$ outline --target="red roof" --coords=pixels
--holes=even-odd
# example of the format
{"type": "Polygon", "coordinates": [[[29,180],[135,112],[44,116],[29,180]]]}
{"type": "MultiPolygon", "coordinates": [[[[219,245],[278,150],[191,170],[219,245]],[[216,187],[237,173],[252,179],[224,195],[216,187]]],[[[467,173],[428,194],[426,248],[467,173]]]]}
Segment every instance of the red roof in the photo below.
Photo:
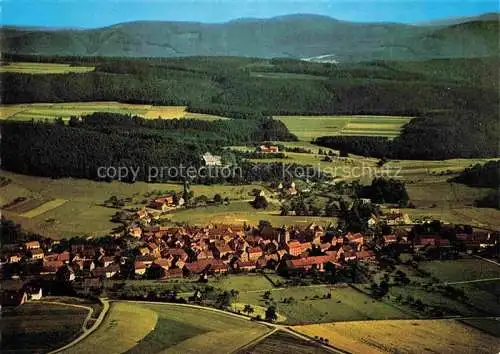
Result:
{"type": "Polygon", "coordinates": [[[248,250],[249,255],[251,253],[262,253],[262,249],[259,247],[250,247],[248,250]]]}
{"type": "Polygon", "coordinates": [[[287,265],[291,268],[297,268],[315,265],[330,262],[334,263],[333,257],[329,255],[325,255],[323,256],[316,256],[308,257],[292,260],[287,261],[287,265]]]}

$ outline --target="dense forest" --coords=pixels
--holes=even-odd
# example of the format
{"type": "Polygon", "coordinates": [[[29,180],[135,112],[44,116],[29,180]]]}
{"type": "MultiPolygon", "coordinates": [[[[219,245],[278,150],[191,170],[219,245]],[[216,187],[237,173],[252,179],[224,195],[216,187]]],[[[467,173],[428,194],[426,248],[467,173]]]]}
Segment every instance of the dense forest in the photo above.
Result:
{"type": "Polygon", "coordinates": [[[404,207],[408,205],[409,198],[404,182],[393,179],[375,178],[370,185],[364,187],[359,191],[358,196],[362,198],[370,198],[373,202],[381,204],[386,203],[396,203],[404,207]]]}
{"type": "Polygon", "coordinates": [[[417,159],[436,160],[454,158],[499,157],[498,138],[500,134],[500,127],[498,123],[498,115],[493,113],[479,113],[471,111],[453,111],[449,112],[430,113],[412,120],[404,127],[401,135],[392,140],[380,137],[346,136],[330,136],[320,137],[315,140],[315,144],[326,147],[356,154],[381,158],[404,159],[417,159]]]}
{"type": "Polygon", "coordinates": [[[492,188],[492,191],[482,198],[476,201],[476,205],[479,207],[488,207],[500,209],[500,161],[491,161],[483,165],[477,164],[474,166],[465,170],[458,176],[450,180],[453,182],[462,183],[473,187],[492,188]]]}
{"type": "Polygon", "coordinates": [[[500,161],[490,161],[483,165],[479,164],[467,169],[458,176],[452,179],[453,182],[462,183],[471,186],[475,187],[492,188],[500,189],[500,161]]]}
{"type": "MultiPolygon", "coordinates": [[[[161,120],[147,120],[139,117],[108,113],[95,113],[81,118],[72,117],[66,125],[61,119],[55,124],[40,122],[25,122],[5,121],[1,123],[2,132],[1,153],[3,168],[19,173],[56,178],[69,177],[108,180],[118,178],[124,181],[132,182],[136,180],[153,181],[178,180],[190,179],[194,183],[247,183],[253,181],[277,181],[293,178],[303,173],[303,166],[273,163],[267,164],[254,164],[243,162],[240,156],[224,149],[223,146],[239,143],[251,143],[270,140],[296,140],[295,136],[291,134],[281,122],[272,119],[248,120],[222,120],[211,122],[185,119],[161,120]],[[211,167],[211,172],[197,173],[205,166],[201,156],[207,152],[222,155],[225,165],[233,165],[235,173],[216,171],[217,167],[211,167]],[[121,176],[113,176],[99,172],[101,167],[125,170],[121,176]],[[176,168],[176,172],[158,172],[162,168],[176,168]],[[187,168],[197,168],[192,174],[187,168]],[[135,177],[132,171],[137,171],[135,177]]],[[[313,179],[325,179],[331,177],[318,172],[313,179]]]]}

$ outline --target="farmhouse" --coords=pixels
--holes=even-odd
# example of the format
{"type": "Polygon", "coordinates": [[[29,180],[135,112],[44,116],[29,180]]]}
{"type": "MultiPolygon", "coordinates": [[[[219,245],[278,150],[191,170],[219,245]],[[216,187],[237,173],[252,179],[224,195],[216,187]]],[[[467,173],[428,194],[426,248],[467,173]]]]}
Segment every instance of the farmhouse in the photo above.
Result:
{"type": "Polygon", "coordinates": [[[25,249],[27,250],[31,250],[40,249],[40,245],[39,241],[30,241],[25,243],[25,249]]]}
{"type": "Polygon", "coordinates": [[[259,247],[249,247],[247,250],[248,255],[248,259],[251,261],[255,261],[263,255],[263,252],[261,248],[259,247]]]}
{"type": "Polygon", "coordinates": [[[163,212],[167,211],[175,206],[175,196],[172,194],[170,194],[165,196],[157,198],[151,203],[151,207],[155,209],[159,210],[163,212]]]}
{"type": "Polygon", "coordinates": [[[293,256],[297,256],[301,254],[305,251],[309,249],[311,247],[311,243],[301,243],[295,240],[292,240],[287,244],[285,248],[289,254],[293,256]]]}
{"type": "Polygon", "coordinates": [[[147,267],[145,263],[140,261],[136,261],[135,264],[135,274],[138,275],[144,275],[146,271],[147,267]]]}
{"type": "Polygon", "coordinates": [[[31,255],[32,259],[37,260],[44,259],[44,251],[41,249],[35,249],[31,251],[31,255]]]}
{"type": "Polygon", "coordinates": [[[268,145],[262,145],[258,147],[257,151],[263,153],[277,153],[279,152],[279,148],[278,146],[268,145]]]}

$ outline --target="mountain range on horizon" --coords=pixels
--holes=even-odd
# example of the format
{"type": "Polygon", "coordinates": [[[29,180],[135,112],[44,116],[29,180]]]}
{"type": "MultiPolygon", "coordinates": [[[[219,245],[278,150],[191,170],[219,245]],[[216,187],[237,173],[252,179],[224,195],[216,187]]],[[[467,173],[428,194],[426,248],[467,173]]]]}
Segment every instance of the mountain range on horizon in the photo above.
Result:
{"type": "Polygon", "coordinates": [[[418,24],[386,23],[368,23],[344,21],[321,15],[299,14],[280,16],[267,19],[244,18],[216,24],[208,23],[164,21],[137,21],[117,24],[101,28],[89,29],[62,29],[30,27],[3,26],[0,30],[0,44],[2,53],[29,55],[88,56],[138,57],[229,56],[304,59],[321,62],[345,62],[375,60],[417,60],[441,58],[461,58],[499,56],[499,12],[470,17],[446,19],[418,24]]]}

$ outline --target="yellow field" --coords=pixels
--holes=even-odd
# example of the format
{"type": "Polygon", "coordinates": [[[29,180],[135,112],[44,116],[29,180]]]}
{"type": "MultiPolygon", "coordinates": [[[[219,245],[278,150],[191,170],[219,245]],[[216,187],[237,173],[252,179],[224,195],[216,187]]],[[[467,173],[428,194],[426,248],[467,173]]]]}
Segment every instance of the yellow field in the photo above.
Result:
{"type": "Polygon", "coordinates": [[[77,116],[88,115],[97,112],[105,112],[136,115],[149,119],[156,119],[160,117],[164,119],[181,118],[186,118],[210,121],[222,119],[229,119],[217,116],[193,113],[186,113],[186,106],[158,106],[139,104],[127,104],[116,102],[72,102],[68,103],[42,103],[28,104],[0,105],[0,119],[17,120],[52,120],[59,117],[66,121],[72,116],[77,116]]]}
{"type": "Polygon", "coordinates": [[[294,329],[311,337],[317,336],[327,338],[332,345],[340,349],[353,353],[422,353],[426,352],[439,353],[498,353],[500,349],[500,340],[494,337],[462,324],[454,320],[385,320],[383,321],[362,321],[295,326],[294,329]]]}
{"type": "Polygon", "coordinates": [[[63,199],[55,199],[45,203],[38,207],[21,214],[22,217],[31,218],[33,218],[49,211],[56,208],[61,206],[67,202],[67,200],[63,199]]]}
{"type": "Polygon", "coordinates": [[[96,353],[119,354],[131,349],[142,339],[148,335],[155,327],[158,319],[158,315],[155,311],[129,303],[120,302],[111,304],[109,312],[103,322],[97,330],[85,339],[62,353],[76,353],[74,354],[96,353]]]}
{"type": "Polygon", "coordinates": [[[186,107],[184,106],[163,106],[161,107],[151,107],[151,110],[149,110],[144,114],[144,118],[150,118],[155,119],[159,117],[164,118],[181,118],[185,117],[185,111],[186,107]]]}
{"type": "Polygon", "coordinates": [[[78,73],[84,73],[94,71],[95,67],[76,66],[72,66],[69,64],[38,63],[27,62],[14,62],[6,64],[0,65],[0,73],[8,72],[12,72],[32,74],[55,74],[78,73]]]}

